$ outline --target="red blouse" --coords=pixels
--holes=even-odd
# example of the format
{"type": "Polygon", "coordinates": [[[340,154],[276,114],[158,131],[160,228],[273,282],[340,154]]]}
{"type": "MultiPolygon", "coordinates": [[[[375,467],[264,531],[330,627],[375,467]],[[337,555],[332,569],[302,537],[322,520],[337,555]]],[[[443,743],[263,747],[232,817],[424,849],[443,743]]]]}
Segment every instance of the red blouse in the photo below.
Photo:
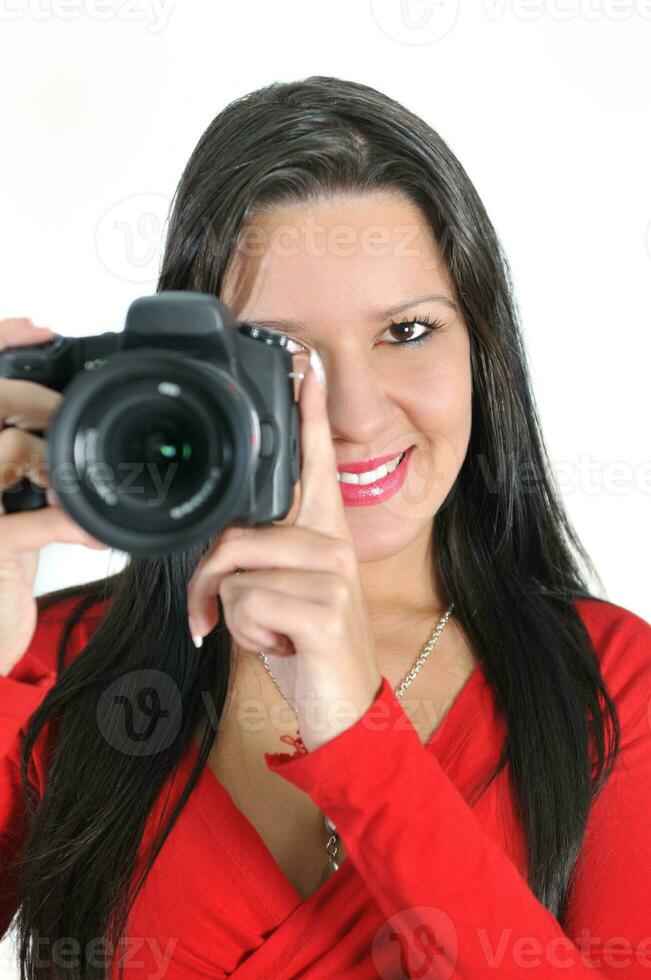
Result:
{"type": "MultiPolygon", "coordinates": [[[[576,605],[595,643],[604,680],[619,710],[623,746],[613,775],[592,808],[573,884],[565,930],[534,896],[525,881],[524,840],[508,781],[508,765],[483,794],[474,791],[497,762],[506,730],[481,664],[477,666],[426,746],[385,678],[373,703],[356,723],[314,752],[265,754],[267,768],[303,790],[335,824],[349,856],[309,899],[302,901],[253,826],[207,766],[157,858],[130,914],[126,939],[112,953],[114,978],[121,960],[125,977],[236,977],[240,980],[279,978],[528,978],[651,978],[651,625],[620,606],[582,599],[576,605]]],[[[76,599],[43,612],[32,645],[7,677],[0,678],[0,867],[7,886],[6,862],[20,853],[24,836],[24,810],[19,770],[19,731],[55,681],[56,649],[63,621],[76,599]]],[[[149,817],[140,855],[175,804],[199,751],[191,738],[176,776],[162,788],[149,817]]],[[[96,604],[72,632],[70,649],[80,652],[105,611],[105,603],[96,604]]],[[[47,725],[36,741],[35,770],[41,792],[45,780],[43,740],[47,725]]],[[[5,933],[17,908],[13,901],[0,906],[0,935],[5,933]]]]}

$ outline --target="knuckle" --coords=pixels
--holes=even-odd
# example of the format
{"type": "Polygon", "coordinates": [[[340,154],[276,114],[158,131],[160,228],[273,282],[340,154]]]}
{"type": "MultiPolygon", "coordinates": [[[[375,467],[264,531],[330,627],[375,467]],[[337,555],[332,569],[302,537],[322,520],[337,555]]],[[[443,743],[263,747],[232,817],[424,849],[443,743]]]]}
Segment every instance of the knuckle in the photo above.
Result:
{"type": "Polygon", "coordinates": [[[0,319],[0,332],[4,333],[17,327],[22,328],[32,326],[34,326],[32,319],[27,317],[10,317],[0,319]]]}
{"type": "Polygon", "coordinates": [[[340,608],[347,604],[349,593],[347,582],[338,575],[330,575],[328,582],[328,594],[332,604],[340,608]]]}
{"type": "Polygon", "coordinates": [[[210,553],[206,557],[206,562],[210,561],[212,565],[218,564],[227,566],[229,563],[229,559],[230,549],[228,540],[224,540],[223,536],[220,536],[213,546],[210,553]]]}
{"type": "Polygon", "coordinates": [[[245,536],[247,529],[236,525],[229,525],[220,532],[219,540],[222,542],[229,542],[245,536]]]}
{"type": "Polygon", "coordinates": [[[322,638],[330,642],[334,642],[339,639],[341,631],[341,618],[337,616],[333,616],[331,610],[323,607],[315,613],[310,612],[310,624],[312,627],[316,626],[319,634],[322,638]]]}
{"type": "Polygon", "coordinates": [[[29,473],[48,483],[48,469],[44,451],[45,441],[16,427],[9,427],[0,431],[0,486],[11,485],[20,481],[22,473],[29,473]]]}
{"type": "Polygon", "coordinates": [[[15,427],[7,427],[0,432],[0,451],[4,459],[12,460],[16,457],[22,458],[25,452],[27,439],[25,432],[15,427]]]}
{"type": "Polygon", "coordinates": [[[29,346],[30,342],[25,339],[34,328],[32,322],[24,318],[11,318],[0,321],[0,351],[9,350],[16,347],[29,346]]]}
{"type": "Polygon", "coordinates": [[[260,603],[263,593],[261,589],[252,587],[242,593],[239,602],[242,611],[246,614],[252,614],[255,610],[259,608],[260,603]]]}
{"type": "MultiPolygon", "coordinates": [[[[1,378],[0,381],[0,424],[4,425],[8,424],[7,420],[11,415],[14,410],[13,401],[14,403],[13,395],[16,390],[15,385],[16,379],[1,378]]],[[[0,342],[0,351],[2,350],[2,346],[0,342]]]]}
{"type": "Polygon", "coordinates": [[[356,557],[354,551],[348,543],[340,539],[333,539],[330,546],[331,554],[331,560],[336,571],[344,577],[354,573],[356,557]]]}
{"type": "MultiPolygon", "coordinates": [[[[31,380],[18,378],[0,378],[0,425],[14,425],[14,419],[21,419],[21,424],[27,424],[26,419],[31,423],[28,427],[40,429],[48,425],[52,416],[59,406],[65,395],[45,385],[31,380]]],[[[3,345],[0,341],[0,352],[3,345]]]]}

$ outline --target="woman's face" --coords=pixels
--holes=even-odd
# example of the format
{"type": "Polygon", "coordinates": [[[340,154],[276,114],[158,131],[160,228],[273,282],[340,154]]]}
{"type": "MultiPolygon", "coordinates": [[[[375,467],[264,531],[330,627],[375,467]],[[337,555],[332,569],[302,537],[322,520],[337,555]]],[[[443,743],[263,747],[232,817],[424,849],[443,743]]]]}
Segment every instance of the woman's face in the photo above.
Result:
{"type": "MultiPolygon", "coordinates": [[[[387,563],[384,570],[416,577],[430,543],[433,518],[456,479],[468,447],[471,424],[471,376],[469,338],[451,278],[424,215],[408,199],[392,192],[334,197],[318,204],[289,206],[257,214],[244,231],[224,277],[221,297],[237,316],[290,336],[289,349],[299,354],[315,347],[323,360],[328,382],[328,414],[339,466],[396,454],[414,446],[406,462],[406,477],[399,490],[388,498],[367,493],[368,505],[344,497],[346,513],[360,563],[387,563]],[[423,315],[442,326],[432,334],[417,322],[423,315]],[[425,337],[424,343],[399,346],[397,341],[425,337]],[[412,323],[406,326],[391,326],[404,318],[412,323]]],[[[300,502],[300,484],[290,514],[281,523],[291,523],[300,502]]]]}

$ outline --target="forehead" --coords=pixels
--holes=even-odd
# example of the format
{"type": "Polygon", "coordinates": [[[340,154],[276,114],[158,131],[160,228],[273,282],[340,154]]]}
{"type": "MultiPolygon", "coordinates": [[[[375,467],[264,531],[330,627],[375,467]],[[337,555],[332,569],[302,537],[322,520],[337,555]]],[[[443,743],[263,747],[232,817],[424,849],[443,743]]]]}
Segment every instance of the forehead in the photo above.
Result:
{"type": "Polygon", "coordinates": [[[265,315],[308,320],[314,317],[314,307],[331,310],[333,315],[390,306],[406,296],[438,291],[453,291],[451,278],[428,221],[421,209],[406,197],[396,192],[375,192],[370,194],[333,196],[321,201],[282,206],[258,213],[243,228],[224,276],[221,297],[238,315],[265,315]]]}

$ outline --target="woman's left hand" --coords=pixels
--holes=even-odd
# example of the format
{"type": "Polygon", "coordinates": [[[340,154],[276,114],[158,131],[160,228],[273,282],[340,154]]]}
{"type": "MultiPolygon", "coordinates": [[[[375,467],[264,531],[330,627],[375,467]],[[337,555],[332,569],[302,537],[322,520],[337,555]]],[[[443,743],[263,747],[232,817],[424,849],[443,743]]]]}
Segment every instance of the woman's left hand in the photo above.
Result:
{"type": "Polygon", "coordinates": [[[226,624],[236,644],[248,650],[265,650],[275,678],[297,713],[301,738],[308,751],[314,750],[354,724],[375,699],[382,682],[353,543],[338,482],[336,457],[327,413],[327,392],[311,366],[299,390],[301,473],[292,510],[296,515],[291,524],[227,528],[198,564],[188,587],[187,601],[193,634],[207,635],[219,621],[217,594],[221,598],[226,624]],[[285,652],[268,652],[286,636],[285,652]]]}

